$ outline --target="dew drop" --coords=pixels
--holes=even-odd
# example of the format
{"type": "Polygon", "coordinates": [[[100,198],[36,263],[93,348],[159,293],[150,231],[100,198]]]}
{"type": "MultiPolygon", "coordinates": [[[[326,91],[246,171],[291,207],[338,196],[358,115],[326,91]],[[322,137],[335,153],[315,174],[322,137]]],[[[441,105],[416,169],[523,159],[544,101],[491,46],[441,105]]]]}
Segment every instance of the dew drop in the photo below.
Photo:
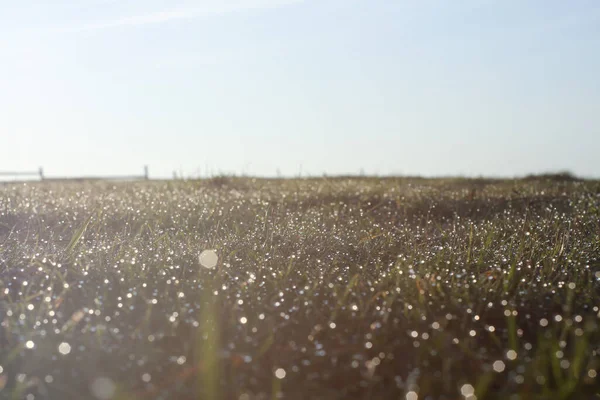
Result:
{"type": "Polygon", "coordinates": [[[278,368],[275,372],[275,376],[279,379],[284,379],[286,375],[286,371],[282,368],[278,368]]]}
{"type": "Polygon", "coordinates": [[[212,250],[204,250],[199,256],[199,261],[201,265],[205,268],[210,269],[212,269],[216,267],[218,261],[218,257],[216,251],[212,250]]]}

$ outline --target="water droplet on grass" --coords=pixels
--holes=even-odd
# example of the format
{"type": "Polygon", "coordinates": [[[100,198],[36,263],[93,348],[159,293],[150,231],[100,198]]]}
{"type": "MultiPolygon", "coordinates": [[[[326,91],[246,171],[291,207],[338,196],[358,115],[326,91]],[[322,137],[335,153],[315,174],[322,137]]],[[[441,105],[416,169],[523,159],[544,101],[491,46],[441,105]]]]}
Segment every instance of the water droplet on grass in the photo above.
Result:
{"type": "Polygon", "coordinates": [[[516,351],[512,350],[508,350],[506,353],[506,355],[507,359],[511,360],[515,360],[517,358],[517,354],[516,351]]]}
{"type": "Polygon", "coordinates": [[[468,397],[473,395],[475,391],[474,387],[470,384],[463,384],[461,388],[461,393],[464,397],[468,397]]]}
{"type": "Polygon", "coordinates": [[[199,256],[199,261],[200,263],[204,268],[211,269],[215,268],[217,264],[218,260],[218,256],[214,250],[204,250],[199,256]]]}
{"type": "Polygon", "coordinates": [[[413,391],[409,391],[405,396],[406,400],[418,400],[418,395],[417,393],[413,391]]]}
{"type": "Polygon", "coordinates": [[[286,371],[282,368],[278,368],[275,372],[275,376],[279,379],[284,379],[286,375],[286,371]]]}
{"type": "Polygon", "coordinates": [[[493,367],[494,371],[500,373],[504,371],[505,369],[505,364],[502,360],[498,360],[493,363],[493,367]]]}
{"type": "Polygon", "coordinates": [[[70,344],[66,342],[62,342],[58,347],[58,349],[61,354],[66,355],[70,353],[71,352],[71,348],[70,344]]]}

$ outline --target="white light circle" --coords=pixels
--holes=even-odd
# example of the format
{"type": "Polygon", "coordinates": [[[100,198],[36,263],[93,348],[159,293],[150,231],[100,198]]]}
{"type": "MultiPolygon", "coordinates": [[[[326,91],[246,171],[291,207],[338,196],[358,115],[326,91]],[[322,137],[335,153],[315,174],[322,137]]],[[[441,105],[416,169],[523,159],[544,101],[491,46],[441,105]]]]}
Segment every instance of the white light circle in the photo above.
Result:
{"type": "Polygon", "coordinates": [[[212,269],[216,267],[218,260],[218,256],[215,250],[204,250],[199,256],[199,261],[201,266],[208,269],[212,269]]]}

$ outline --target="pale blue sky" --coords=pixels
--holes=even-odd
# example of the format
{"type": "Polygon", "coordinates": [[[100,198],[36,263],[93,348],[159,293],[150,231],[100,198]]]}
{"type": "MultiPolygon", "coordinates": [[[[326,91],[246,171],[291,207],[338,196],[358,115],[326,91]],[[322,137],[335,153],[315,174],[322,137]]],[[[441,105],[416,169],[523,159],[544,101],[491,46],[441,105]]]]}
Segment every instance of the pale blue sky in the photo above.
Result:
{"type": "Polygon", "coordinates": [[[600,176],[600,3],[596,0],[477,0],[450,1],[418,0],[53,0],[0,0],[0,170],[45,168],[47,175],[64,175],[137,173],[147,163],[152,176],[170,177],[175,169],[187,175],[205,174],[205,170],[262,175],[297,175],[301,165],[304,174],[358,173],[362,167],[367,174],[476,175],[512,176],[535,172],[567,169],[584,176],[600,176]]]}

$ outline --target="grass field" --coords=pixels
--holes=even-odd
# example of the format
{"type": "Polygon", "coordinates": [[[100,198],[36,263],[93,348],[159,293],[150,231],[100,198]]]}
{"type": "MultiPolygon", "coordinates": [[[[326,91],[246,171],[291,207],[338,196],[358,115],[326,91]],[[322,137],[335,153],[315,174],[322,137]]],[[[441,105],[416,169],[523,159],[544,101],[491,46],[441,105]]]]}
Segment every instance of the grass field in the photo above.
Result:
{"type": "Polygon", "coordinates": [[[198,181],[119,183],[101,182],[5,184],[0,190],[0,398],[13,399],[408,399],[600,399],[600,311],[600,183],[549,176],[516,180],[332,178],[281,180],[226,178],[198,181]],[[210,248],[220,257],[215,269],[201,267],[198,254],[210,248]]]}

